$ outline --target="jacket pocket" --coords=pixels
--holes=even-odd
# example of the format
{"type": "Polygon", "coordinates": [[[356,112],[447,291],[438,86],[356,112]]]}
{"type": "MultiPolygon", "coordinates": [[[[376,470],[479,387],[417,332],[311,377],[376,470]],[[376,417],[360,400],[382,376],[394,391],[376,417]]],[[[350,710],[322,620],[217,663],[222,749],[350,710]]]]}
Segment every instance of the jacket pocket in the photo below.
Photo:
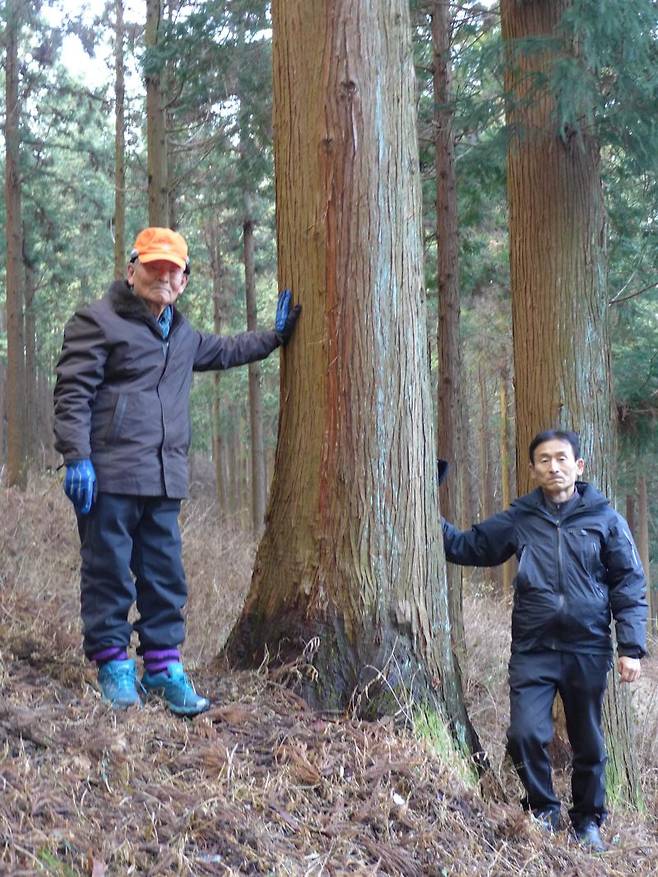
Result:
{"type": "Polygon", "coordinates": [[[605,568],[601,560],[601,544],[599,532],[595,529],[577,528],[571,528],[566,531],[568,546],[574,565],[574,577],[583,581],[584,592],[590,591],[598,598],[607,599],[607,592],[602,583],[605,575],[605,568]]]}
{"type": "Polygon", "coordinates": [[[517,574],[515,578],[516,587],[522,590],[532,590],[541,587],[542,576],[539,575],[533,553],[530,545],[523,545],[518,556],[518,563],[517,574]]]}
{"type": "Polygon", "coordinates": [[[119,394],[117,398],[111,418],[105,436],[105,441],[110,444],[120,435],[122,426],[125,416],[127,406],[128,398],[126,394],[119,394]]]}

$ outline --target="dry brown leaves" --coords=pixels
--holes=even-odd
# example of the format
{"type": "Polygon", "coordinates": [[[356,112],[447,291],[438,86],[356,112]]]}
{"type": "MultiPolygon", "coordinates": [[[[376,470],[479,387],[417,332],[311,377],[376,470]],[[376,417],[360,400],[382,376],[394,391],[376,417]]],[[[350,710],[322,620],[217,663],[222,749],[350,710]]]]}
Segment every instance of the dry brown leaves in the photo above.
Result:
{"type": "MultiPolygon", "coordinates": [[[[485,802],[476,789],[465,787],[453,767],[410,734],[396,731],[390,722],[367,723],[312,711],[293,693],[268,674],[220,673],[209,663],[192,673],[198,688],[213,698],[213,709],[191,721],[173,718],[158,703],[123,713],[114,712],[99,701],[92,670],[81,660],[70,594],[26,580],[20,562],[3,566],[5,578],[0,613],[0,875],[169,875],[408,875],[414,877],[453,875],[579,875],[657,874],[658,846],[652,812],[643,819],[614,813],[606,832],[612,851],[592,857],[575,846],[565,831],[548,838],[531,825],[516,806],[485,802]]],[[[14,545],[16,559],[35,542],[16,528],[0,546],[14,545]]]]}

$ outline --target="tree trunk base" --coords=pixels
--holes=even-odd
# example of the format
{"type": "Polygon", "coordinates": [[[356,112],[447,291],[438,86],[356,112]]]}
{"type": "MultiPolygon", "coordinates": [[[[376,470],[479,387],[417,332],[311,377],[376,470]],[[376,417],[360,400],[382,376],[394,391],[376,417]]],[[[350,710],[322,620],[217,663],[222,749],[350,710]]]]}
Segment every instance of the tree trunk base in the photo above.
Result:
{"type": "Polygon", "coordinates": [[[244,614],[233,630],[223,652],[233,667],[243,669],[260,667],[265,664],[303,697],[314,709],[347,711],[356,717],[370,720],[386,715],[394,715],[406,723],[411,721],[414,709],[418,705],[434,707],[444,714],[440,698],[440,680],[432,680],[419,663],[408,635],[391,626],[373,631],[369,637],[363,636],[355,644],[348,638],[343,620],[337,615],[323,621],[312,621],[291,609],[273,618],[254,613],[244,614]]]}

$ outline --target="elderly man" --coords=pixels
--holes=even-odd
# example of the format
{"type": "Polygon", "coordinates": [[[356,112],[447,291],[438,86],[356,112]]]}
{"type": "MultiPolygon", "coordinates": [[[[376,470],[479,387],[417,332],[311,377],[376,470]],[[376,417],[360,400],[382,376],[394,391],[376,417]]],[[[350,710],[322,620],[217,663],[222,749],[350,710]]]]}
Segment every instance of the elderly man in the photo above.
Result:
{"type": "Polygon", "coordinates": [[[627,523],[593,486],[579,480],[584,468],[576,433],[552,429],[537,435],[529,445],[530,471],[538,489],[512,503],[510,508],[461,533],[447,522],[443,523],[445,553],[449,562],[478,566],[496,566],[516,554],[519,564],[514,589],[511,656],[509,665],[510,705],[508,748],[526,792],[523,804],[548,831],[559,827],[560,803],[554,792],[547,749],[553,733],[552,706],[557,691],[562,697],[573,755],[571,823],[582,844],[598,852],[605,848],[598,829],[605,815],[605,750],[600,718],[608,670],[612,667],[611,614],[615,621],[620,681],[633,682],[640,677],[640,658],[645,654],[647,611],[644,575],[627,523]]]}
{"type": "Polygon", "coordinates": [[[187,595],[178,522],[181,501],[187,494],[187,457],[190,439],[189,400],[193,371],[224,369],[262,359],[290,340],[301,306],[292,307],[289,290],[280,294],[275,329],[223,337],[195,331],[175,305],[188,283],[191,270],[185,238],[171,229],[151,227],[137,235],[124,281],[114,281],[105,297],[79,310],[66,325],[55,390],[55,445],[66,463],[65,491],[75,506],[81,543],[81,606],[85,655],[98,664],[98,681],[104,699],[117,708],[141,704],[134,660],[127,658],[132,628],[127,617],[134,602],[140,615],[135,625],[144,666],[141,689],[161,696],[176,714],[193,715],[208,708],[209,700],[197,694],[182,667],[179,650],[184,638],[183,610],[187,595]]]}

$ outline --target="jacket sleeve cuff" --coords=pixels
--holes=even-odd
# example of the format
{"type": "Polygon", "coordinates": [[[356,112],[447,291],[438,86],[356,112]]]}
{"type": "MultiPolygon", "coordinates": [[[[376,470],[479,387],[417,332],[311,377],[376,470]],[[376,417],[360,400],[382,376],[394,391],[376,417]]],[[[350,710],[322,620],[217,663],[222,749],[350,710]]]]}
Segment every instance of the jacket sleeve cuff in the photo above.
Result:
{"type": "Polygon", "coordinates": [[[647,654],[644,650],[639,647],[623,646],[618,646],[618,653],[619,657],[629,657],[635,659],[639,659],[643,658],[647,654]]]}

